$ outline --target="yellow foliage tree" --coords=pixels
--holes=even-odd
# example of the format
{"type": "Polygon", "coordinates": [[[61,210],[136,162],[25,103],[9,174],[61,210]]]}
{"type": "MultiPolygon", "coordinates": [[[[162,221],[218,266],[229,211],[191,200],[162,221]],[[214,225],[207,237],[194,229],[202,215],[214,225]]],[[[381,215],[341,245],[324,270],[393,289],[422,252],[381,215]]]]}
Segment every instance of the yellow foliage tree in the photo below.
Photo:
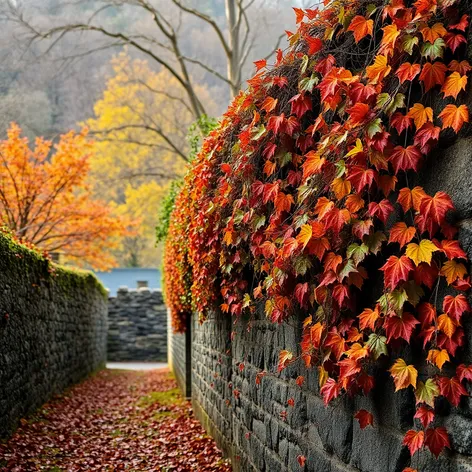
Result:
{"type": "MultiPolygon", "coordinates": [[[[96,152],[92,162],[92,185],[97,196],[115,204],[118,214],[140,219],[135,237],[124,237],[117,255],[121,265],[156,265],[160,264],[160,255],[155,248],[155,229],[160,200],[170,180],[183,175],[188,161],[188,145],[186,141],[186,131],[194,120],[188,98],[167,70],[153,71],[146,60],[133,59],[124,51],[114,58],[112,63],[114,74],[108,81],[102,97],[94,106],[95,118],[88,120],[86,124],[96,139],[96,152]]],[[[217,107],[205,87],[199,87],[199,96],[205,100],[206,109],[211,113],[216,113],[217,107]]]]}

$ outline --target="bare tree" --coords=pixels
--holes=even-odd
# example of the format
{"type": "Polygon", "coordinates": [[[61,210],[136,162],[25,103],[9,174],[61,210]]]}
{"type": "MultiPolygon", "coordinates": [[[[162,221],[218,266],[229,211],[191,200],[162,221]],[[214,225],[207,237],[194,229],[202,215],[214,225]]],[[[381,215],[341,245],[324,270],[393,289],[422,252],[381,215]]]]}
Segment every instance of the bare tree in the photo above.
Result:
{"type": "MultiPolygon", "coordinates": [[[[109,41],[107,45],[101,44],[96,48],[101,50],[105,47],[127,46],[134,49],[170,73],[184,90],[188,99],[189,106],[195,119],[201,117],[206,111],[192,79],[192,71],[196,66],[213,75],[227,87],[231,96],[235,95],[241,87],[243,77],[242,72],[249,58],[254,46],[257,33],[248,17],[255,7],[256,0],[225,0],[226,19],[223,23],[218,19],[188,4],[188,0],[170,0],[170,8],[164,8],[162,1],[153,3],[149,0],[97,0],[98,6],[81,21],[67,22],[51,27],[43,28],[32,20],[27,8],[23,7],[16,1],[9,0],[8,7],[3,9],[7,17],[21,25],[28,32],[29,44],[42,40],[49,40],[46,52],[51,50],[67,36],[76,33],[93,32],[109,41]],[[223,73],[203,58],[190,56],[184,50],[181,28],[184,16],[190,16],[208,26],[213,32],[225,57],[227,68],[223,73]],[[102,15],[110,8],[139,9],[152,23],[155,30],[141,32],[123,31],[101,20],[102,15]]],[[[269,58],[281,43],[281,35],[275,48],[267,53],[269,58]]],[[[76,0],[73,5],[79,4],[76,0]]]]}

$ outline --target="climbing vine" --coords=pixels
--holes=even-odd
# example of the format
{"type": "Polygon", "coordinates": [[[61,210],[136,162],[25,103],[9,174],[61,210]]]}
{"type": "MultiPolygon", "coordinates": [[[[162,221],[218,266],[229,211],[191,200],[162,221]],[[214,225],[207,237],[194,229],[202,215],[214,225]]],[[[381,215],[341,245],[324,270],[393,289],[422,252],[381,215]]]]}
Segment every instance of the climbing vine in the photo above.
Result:
{"type": "MultiPolygon", "coordinates": [[[[247,90],[236,97],[214,133],[209,136],[190,171],[173,212],[165,262],[168,296],[176,327],[181,327],[186,315],[195,309],[203,318],[215,308],[236,316],[262,309],[270,320],[279,324],[301,311],[308,314],[304,322],[299,355],[285,350],[280,353],[278,371],[297,361],[318,369],[321,394],[327,404],[342,394],[368,394],[375,385],[372,369],[381,358],[390,358],[389,372],[397,390],[412,388],[416,398],[419,429],[407,431],[404,442],[412,455],[426,447],[437,457],[450,443],[445,427],[435,425],[435,400],[442,396],[455,407],[467,393],[463,382],[472,380],[472,366],[454,365],[454,357],[465,341],[461,320],[470,309],[465,294],[470,288],[466,255],[456,238],[457,231],[448,218],[454,210],[452,199],[442,190],[430,196],[420,185],[421,168],[428,166],[428,157],[442,139],[451,141],[469,122],[469,109],[458,101],[467,89],[470,65],[467,60],[468,2],[459,0],[428,0],[352,1],[334,0],[309,10],[295,8],[298,30],[288,34],[290,47],[285,53],[279,50],[273,67],[261,60],[247,90]],[[423,347],[422,369],[407,362],[404,347],[410,343],[423,347]]],[[[373,424],[373,415],[363,409],[355,414],[362,429],[373,424]]]]}

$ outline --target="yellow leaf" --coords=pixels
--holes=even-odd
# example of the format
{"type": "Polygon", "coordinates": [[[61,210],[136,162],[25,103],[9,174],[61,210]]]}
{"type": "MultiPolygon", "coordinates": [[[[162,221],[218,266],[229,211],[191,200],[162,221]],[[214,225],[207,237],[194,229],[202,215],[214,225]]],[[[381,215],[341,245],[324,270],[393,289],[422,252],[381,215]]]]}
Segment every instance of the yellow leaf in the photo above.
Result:
{"type": "Polygon", "coordinates": [[[328,379],[328,373],[324,368],[323,366],[319,366],[318,368],[319,374],[319,387],[322,388],[325,384],[328,379]]]}
{"type": "Polygon", "coordinates": [[[350,157],[358,154],[363,152],[363,145],[360,139],[358,139],[357,138],[355,147],[350,150],[346,155],[345,157],[350,157]]]}
{"type": "Polygon", "coordinates": [[[305,248],[308,243],[312,237],[312,226],[308,224],[304,224],[301,228],[300,233],[298,234],[296,238],[297,242],[305,248]]]}
{"type": "Polygon", "coordinates": [[[416,385],[418,372],[413,365],[407,365],[403,359],[399,358],[391,368],[390,370],[389,370],[394,380],[396,391],[406,388],[411,385],[416,389],[416,385]]]}
{"type": "Polygon", "coordinates": [[[419,244],[413,243],[408,244],[406,251],[406,256],[410,258],[417,266],[423,261],[429,265],[431,262],[433,252],[440,250],[430,240],[424,239],[419,244]]]}

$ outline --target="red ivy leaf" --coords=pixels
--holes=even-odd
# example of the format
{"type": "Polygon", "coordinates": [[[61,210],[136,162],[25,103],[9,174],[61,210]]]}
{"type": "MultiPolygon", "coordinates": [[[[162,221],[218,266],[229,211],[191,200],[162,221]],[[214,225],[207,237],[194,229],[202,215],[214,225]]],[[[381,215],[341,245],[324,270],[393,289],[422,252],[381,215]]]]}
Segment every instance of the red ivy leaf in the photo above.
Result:
{"type": "Polygon", "coordinates": [[[360,429],[364,429],[369,425],[373,426],[373,422],[374,420],[373,415],[369,412],[363,409],[358,411],[354,417],[355,418],[359,421],[360,429]]]}
{"type": "Polygon", "coordinates": [[[447,430],[443,427],[439,427],[437,428],[431,428],[426,430],[425,435],[425,441],[424,443],[437,458],[445,447],[450,448],[450,444],[448,435],[447,430]]]}

